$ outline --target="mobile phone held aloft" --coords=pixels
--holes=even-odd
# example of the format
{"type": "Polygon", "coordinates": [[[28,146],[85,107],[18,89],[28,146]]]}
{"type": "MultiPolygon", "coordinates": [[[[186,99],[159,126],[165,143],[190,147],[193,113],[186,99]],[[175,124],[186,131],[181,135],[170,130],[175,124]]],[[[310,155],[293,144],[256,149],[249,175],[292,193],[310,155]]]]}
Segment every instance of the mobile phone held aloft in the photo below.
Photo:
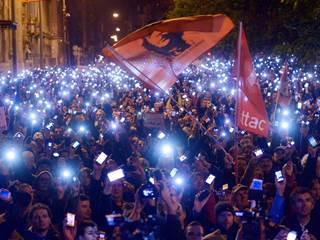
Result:
{"type": "Polygon", "coordinates": [[[0,189],[0,195],[2,199],[9,200],[11,196],[11,192],[5,189],[0,189]]]}
{"type": "Polygon", "coordinates": [[[110,182],[111,182],[121,179],[125,177],[123,170],[124,169],[119,169],[108,173],[107,175],[110,182]]]}
{"type": "Polygon", "coordinates": [[[252,191],[253,190],[262,191],[263,187],[263,180],[259,179],[253,179],[251,186],[252,191]]]}
{"type": "Polygon", "coordinates": [[[98,158],[96,160],[97,163],[101,165],[103,164],[106,159],[107,159],[108,155],[103,152],[98,156],[98,158]]]}
{"type": "Polygon", "coordinates": [[[77,141],[75,141],[72,145],[73,148],[76,149],[79,147],[80,143],[77,141]]]}
{"type": "Polygon", "coordinates": [[[314,148],[318,146],[317,140],[312,136],[311,136],[309,137],[308,138],[308,143],[314,148]]]}
{"type": "Polygon", "coordinates": [[[275,174],[277,182],[281,183],[282,182],[284,181],[284,177],[281,170],[277,171],[276,170],[275,174]]]}
{"type": "Polygon", "coordinates": [[[215,176],[211,174],[207,177],[207,178],[205,182],[210,185],[212,184],[215,178],[215,176]]]}
{"type": "Polygon", "coordinates": [[[254,151],[255,156],[258,157],[262,155],[263,153],[262,149],[258,149],[254,151]]]}
{"type": "Polygon", "coordinates": [[[124,217],[122,215],[118,214],[112,214],[104,216],[106,217],[107,223],[110,226],[115,226],[123,222],[124,221],[124,217]]]}
{"type": "Polygon", "coordinates": [[[75,225],[75,214],[71,213],[67,213],[66,221],[66,225],[70,227],[74,227],[75,225]]]}
{"type": "Polygon", "coordinates": [[[297,232],[293,231],[290,231],[287,236],[287,240],[296,240],[297,238],[297,232]]]}

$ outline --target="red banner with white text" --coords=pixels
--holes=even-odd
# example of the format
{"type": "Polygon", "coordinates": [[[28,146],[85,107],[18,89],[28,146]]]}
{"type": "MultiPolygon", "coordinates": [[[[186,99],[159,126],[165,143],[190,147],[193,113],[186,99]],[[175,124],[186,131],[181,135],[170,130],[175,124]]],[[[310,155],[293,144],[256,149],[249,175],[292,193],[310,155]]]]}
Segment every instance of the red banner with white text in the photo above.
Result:
{"type": "Polygon", "coordinates": [[[239,90],[237,102],[237,123],[238,127],[244,130],[257,135],[268,137],[269,134],[270,124],[260,88],[253,65],[252,59],[250,53],[248,46],[246,36],[241,26],[240,31],[238,43],[238,47],[236,63],[236,67],[238,74],[239,79],[237,79],[239,82],[239,90]]]}

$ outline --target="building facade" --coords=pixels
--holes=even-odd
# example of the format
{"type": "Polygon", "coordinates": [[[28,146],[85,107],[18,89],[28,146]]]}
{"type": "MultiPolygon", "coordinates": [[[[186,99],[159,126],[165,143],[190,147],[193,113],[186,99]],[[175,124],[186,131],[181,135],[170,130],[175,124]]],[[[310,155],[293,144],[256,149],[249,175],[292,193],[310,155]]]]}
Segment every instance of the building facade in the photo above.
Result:
{"type": "MultiPolygon", "coordinates": [[[[64,9],[64,0],[0,0],[0,20],[12,20],[12,9],[14,6],[15,12],[15,22],[17,23],[16,36],[16,52],[18,70],[44,66],[64,65],[66,61],[65,52],[67,41],[64,20],[65,13],[64,9]]],[[[12,69],[12,60],[13,56],[12,45],[13,45],[12,38],[12,29],[0,28],[0,71],[6,71],[12,69]]]]}

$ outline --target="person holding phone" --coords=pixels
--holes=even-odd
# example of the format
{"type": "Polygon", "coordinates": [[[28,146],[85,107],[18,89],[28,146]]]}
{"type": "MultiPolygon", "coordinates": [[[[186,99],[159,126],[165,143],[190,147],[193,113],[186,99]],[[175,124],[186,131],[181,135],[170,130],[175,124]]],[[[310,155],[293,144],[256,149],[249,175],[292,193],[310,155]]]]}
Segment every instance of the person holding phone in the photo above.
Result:
{"type": "Polygon", "coordinates": [[[102,174],[103,188],[97,202],[97,206],[94,206],[99,210],[97,213],[97,222],[99,226],[99,228],[104,227],[105,223],[105,215],[110,214],[113,212],[116,213],[122,213],[122,207],[124,203],[124,183],[122,179],[117,180],[111,183],[107,175],[107,172],[104,172],[103,176],[102,174]]]}
{"type": "Polygon", "coordinates": [[[312,136],[308,136],[310,137],[307,137],[308,149],[308,153],[304,155],[301,161],[302,168],[302,172],[298,175],[297,176],[298,184],[299,186],[308,187],[311,185],[313,179],[317,178],[316,171],[317,167],[317,163],[320,152],[319,142],[317,138],[312,136]]]}
{"type": "Polygon", "coordinates": [[[96,223],[90,220],[85,220],[76,225],[72,226],[68,226],[67,222],[66,224],[65,222],[63,232],[64,238],[66,240],[97,240],[99,236],[99,233],[98,228],[96,223]]]}
{"type": "Polygon", "coordinates": [[[199,191],[195,195],[193,204],[192,219],[197,221],[201,223],[205,230],[208,231],[208,226],[211,226],[216,223],[215,218],[216,220],[214,209],[216,205],[216,198],[214,192],[214,185],[216,178],[216,176],[212,174],[204,174],[198,173],[193,175],[194,181],[193,179],[195,190],[199,191]]]}

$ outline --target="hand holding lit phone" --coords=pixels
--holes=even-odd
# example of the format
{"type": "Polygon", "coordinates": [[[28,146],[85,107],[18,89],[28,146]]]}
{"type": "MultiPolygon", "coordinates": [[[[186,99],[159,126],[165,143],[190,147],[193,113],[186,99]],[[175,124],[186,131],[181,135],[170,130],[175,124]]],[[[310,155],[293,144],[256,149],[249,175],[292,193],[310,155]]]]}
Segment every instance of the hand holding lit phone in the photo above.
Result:
{"type": "Polygon", "coordinates": [[[108,157],[108,155],[103,152],[97,157],[96,162],[100,165],[102,165],[108,157]]]}
{"type": "Polygon", "coordinates": [[[6,202],[9,202],[11,199],[11,192],[6,189],[2,188],[0,190],[0,199],[6,202]]]}
{"type": "Polygon", "coordinates": [[[71,213],[67,213],[66,220],[66,226],[71,227],[75,227],[75,214],[71,213]]]}

